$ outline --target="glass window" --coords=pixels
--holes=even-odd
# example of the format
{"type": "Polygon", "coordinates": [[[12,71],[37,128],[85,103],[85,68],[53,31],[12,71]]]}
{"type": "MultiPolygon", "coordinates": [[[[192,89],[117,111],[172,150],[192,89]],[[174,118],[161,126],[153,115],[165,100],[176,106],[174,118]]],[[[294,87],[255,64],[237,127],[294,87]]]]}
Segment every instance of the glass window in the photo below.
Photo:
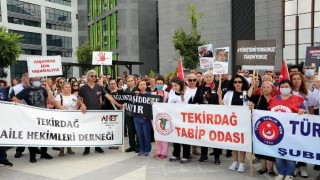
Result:
{"type": "Polygon", "coordinates": [[[318,27],[319,28],[315,28],[314,31],[314,42],[316,42],[320,43],[320,28],[318,27]]]}
{"type": "Polygon", "coordinates": [[[298,0],[298,11],[299,15],[301,13],[306,13],[311,12],[311,8],[312,0],[298,0]]]}
{"type": "Polygon", "coordinates": [[[288,45],[290,46],[285,46],[285,48],[283,48],[283,58],[287,60],[291,59],[295,59],[295,52],[294,54],[295,50],[295,46],[293,45],[288,45]]]}
{"type": "Polygon", "coordinates": [[[299,44],[310,43],[311,43],[311,29],[300,29],[299,32],[299,44]]]}
{"type": "Polygon", "coordinates": [[[290,45],[295,44],[295,30],[290,30],[292,31],[285,31],[285,45],[290,45]]]}
{"type": "Polygon", "coordinates": [[[320,12],[315,12],[314,22],[314,26],[316,27],[320,27],[320,12]]]}
{"type": "Polygon", "coordinates": [[[316,0],[315,3],[315,11],[320,11],[320,1],[318,0],[316,0]]]}
{"type": "Polygon", "coordinates": [[[290,1],[286,1],[285,4],[285,15],[292,15],[297,14],[297,0],[292,0],[290,1]]]}
{"type": "Polygon", "coordinates": [[[305,60],[306,54],[306,49],[308,46],[312,46],[309,44],[302,44],[300,45],[299,46],[299,59],[305,60]]]}
{"type": "Polygon", "coordinates": [[[285,19],[285,30],[290,30],[295,29],[295,20],[296,22],[295,18],[296,20],[295,16],[286,16],[285,19]]]}
{"type": "Polygon", "coordinates": [[[300,14],[299,17],[299,29],[304,28],[310,28],[311,26],[311,13],[306,13],[308,14],[300,14]]]}

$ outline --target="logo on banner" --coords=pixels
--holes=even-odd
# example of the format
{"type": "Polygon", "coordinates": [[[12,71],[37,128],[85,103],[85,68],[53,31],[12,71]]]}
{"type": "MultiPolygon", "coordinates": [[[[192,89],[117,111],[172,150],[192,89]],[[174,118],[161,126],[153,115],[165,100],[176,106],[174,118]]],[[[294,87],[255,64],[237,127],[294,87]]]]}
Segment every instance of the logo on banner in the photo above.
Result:
{"type": "Polygon", "coordinates": [[[166,113],[160,113],[156,115],[155,122],[155,128],[158,133],[162,135],[166,136],[172,133],[173,131],[172,119],[170,115],[166,113]]]}
{"type": "Polygon", "coordinates": [[[101,120],[101,124],[108,126],[111,125],[118,124],[118,115],[106,115],[102,117],[101,120]]]}
{"type": "Polygon", "coordinates": [[[263,143],[267,145],[275,145],[279,143],[283,139],[284,135],[284,129],[282,125],[278,120],[273,117],[269,116],[264,116],[257,120],[257,121],[255,124],[255,129],[254,127],[255,134],[258,140],[263,143]]]}

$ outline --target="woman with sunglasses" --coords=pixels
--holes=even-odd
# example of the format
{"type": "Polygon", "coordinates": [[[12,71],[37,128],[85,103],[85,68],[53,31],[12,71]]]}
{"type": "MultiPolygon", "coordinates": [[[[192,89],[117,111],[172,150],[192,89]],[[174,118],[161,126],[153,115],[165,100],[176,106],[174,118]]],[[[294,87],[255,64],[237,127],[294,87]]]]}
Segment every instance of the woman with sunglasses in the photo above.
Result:
{"type": "MultiPolygon", "coordinates": [[[[66,110],[75,110],[79,109],[80,105],[80,103],[78,97],[72,94],[71,91],[71,87],[69,82],[67,82],[62,85],[61,86],[61,93],[56,96],[55,99],[55,106],[57,109],[66,110]]],[[[61,147],[60,150],[59,156],[61,157],[65,155],[64,152],[64,147],[61,147]]],[[[68,147],[67,149],[67,153],[70,154],[74,154],[74,151],[72,151],[71,147],[68,147]]]]}
{"type": "MultiPolygon", "coordinates": [[[[304,100],[302,97],[294,95],[292,91],[292,84],[289,80],[285,79],[286,80],[282,80],[279,84],[280,94],[272,97],[269,101],[269,105],[268,109],[272,111],[279,112],[284,112],[303,114],[306,112],[305,107],[303,104],[304,100]]],[[[278,176],[274,179],[278,180],[289,179],[293,179],[296,163],[295,161],[277,158],[276,159],[276,167],[278,171],[278,176]]]]}
{"type": "Polygon", "coordinates": [[[75,81],[76,82],[72,82],[71,85],[72,86],[71,89],[71,94],[76,95],[74,96],[78,96],[79,86],[79,82],[75,81]]]}
{"type": "MultiPolygon", "coordinates": [[[[246,96],[247,96],[248,83],[246,79],[243,76],[239,75],[235,75],[230,81],[228,89],[228,91],[225,95],[223,99],[219,99],[219,103],[221,104],[228,105],[245,106],[249,106],[249,101],[248,101],[246,96]]],[[[233,151],[232,154],[233,160],[234,160],[229,169],[234,171],[234,170],[238,169],[238,172],[245,172],[245,166],[244,162],[246,153],[242,151],[239,152],[240,154],[240,161],[238,157],[238,151],[233,151]]]]}
{"type": "MultiPolygon", "coordinates": [[[[177,77],[172,77],[174,78],[171,78],[170,82],[172,89],[169,94],[168,101],[168,103],[187,103],[185,96],[185,82],[177,77]]],[[[180,158],[181,148],[181,144],[177,143],[173,143],[173,151],[172,156],[169,160],[170,162],[174,162],[180,160],[180,163],[183,164],[189,163],[191,161],[190,148],[191,147],[190,145],[182,144],[183,148],[183,155],[181,161],[180,158]]]]}
{"type": "MultiPolygon", "coordinates": [[[[254,87],[256,87],[256,83],[258,83],[258,81],[251,81],[251,85],[248,91],[248,100],[250,100],[254,105],[255,109],[264,110],[268,110],[268,101],[272,98],[274,91],[274,87],[272,82],[267,81],[263,82],[262,86],[261,87],[261,94],[253,94],[254,90],[254,87]]],[[[269,172],[270,177],[271,176],[275,176],[276,175],[273,169],[273,167],[275,163],[275,158],[273,157],[263,155],[255,154],[255,157],[261,160],[261,164],[262,168],[256,172],[260,175],[261,175],[267,172],[269,172]],[[269,167],[267,167],[267,161],[269,161],[269,167]]],[[[270,75],[266,75],[264,76],[268,76],[270,75]]]]}
{"type": "MultiPolygon", "coordinates": [[[[213,104],[218,105],[219,103],[219,98],[217,93],[215,89],[214,75],[213,75],[212,71],[206,71],[203,75],[204,79],[204,83],[198,87],[195,95],[193,103],[200,104],[213,104]]],[[[201,155],[198,161],[199,162],[203,162],[208,160],[208,147],[201,147],[201,155]]],[[[217,165],[221,164],[220,163],[220,155],[222,151],[222,150],[218,148],[214,148],[214,163],[217,165]]]]}

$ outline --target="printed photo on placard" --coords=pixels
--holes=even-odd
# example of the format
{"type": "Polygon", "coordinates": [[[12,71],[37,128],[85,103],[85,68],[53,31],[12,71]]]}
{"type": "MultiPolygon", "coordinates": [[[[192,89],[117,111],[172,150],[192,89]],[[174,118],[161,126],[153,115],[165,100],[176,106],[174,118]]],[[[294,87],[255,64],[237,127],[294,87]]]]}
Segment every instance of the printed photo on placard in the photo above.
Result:
{"type": "Polygon", "coordinates": [[[219,48],[215,48],[214,53],[214,57],[215,61],[222,62],[227,62],[228,64],[229,58],[229,47],[223,47],[219,48]]]}
{"type": "Polygon", "coordinates": [[[213,57],[213,51],[212,44],[206,44],[208,45],[199,46],[198,48],[198,52],[200,57],[213,57]]]}
{"type": "Polygon", "coordinates": [[[200,60],[200,68],[203,69],[207,69],[211,68],[214,62],[214,58],[205,57],[201,57],[200,60]]]}

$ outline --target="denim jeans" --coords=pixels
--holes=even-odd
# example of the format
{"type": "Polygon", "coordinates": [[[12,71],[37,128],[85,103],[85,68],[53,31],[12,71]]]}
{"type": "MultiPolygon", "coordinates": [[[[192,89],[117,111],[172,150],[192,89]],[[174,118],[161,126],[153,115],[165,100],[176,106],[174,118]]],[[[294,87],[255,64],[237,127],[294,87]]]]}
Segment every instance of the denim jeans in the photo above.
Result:
{"type": "Polygon", "coordinates": [[[288,160],[277,158],[276,159],[276,167],[280,175],[287,176],[287,175],[291,176],[295,175],[294,174],[296,163],[295,161],[288,160]]]}
{"type": "Polygon", "coordinates": [[[140,145],[140,151],[141,153],[150,152],[151,150],[151,130],[152,126],[151,121],[150,119],[143,119],[138,117],[134,117],[135,128],[136,128],[137,133],[140,145]]]}

